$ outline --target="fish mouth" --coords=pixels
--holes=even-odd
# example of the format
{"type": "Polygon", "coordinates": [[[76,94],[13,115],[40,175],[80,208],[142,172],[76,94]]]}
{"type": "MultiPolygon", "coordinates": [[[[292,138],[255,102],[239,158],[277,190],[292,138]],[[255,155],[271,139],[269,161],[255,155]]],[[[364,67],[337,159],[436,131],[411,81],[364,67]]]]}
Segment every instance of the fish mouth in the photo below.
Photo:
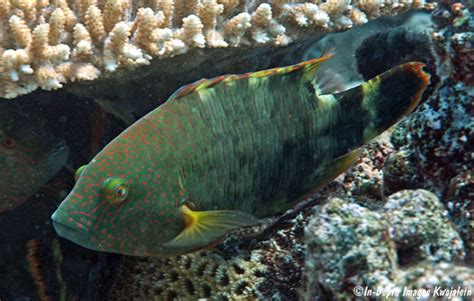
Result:
{"type": "Polygon", "coordinates": [[[102,251],[103,249],[99,241],[99,237],[92,231],[83,226],[78,226],[81,225],[79,222],[77,227],[73,227],[67,224],[63,223],[56,218],[56,211],[52,216],[53,226],[57,234],[61,237],[71,241],[83,247],[97,251],[102,251]]]}

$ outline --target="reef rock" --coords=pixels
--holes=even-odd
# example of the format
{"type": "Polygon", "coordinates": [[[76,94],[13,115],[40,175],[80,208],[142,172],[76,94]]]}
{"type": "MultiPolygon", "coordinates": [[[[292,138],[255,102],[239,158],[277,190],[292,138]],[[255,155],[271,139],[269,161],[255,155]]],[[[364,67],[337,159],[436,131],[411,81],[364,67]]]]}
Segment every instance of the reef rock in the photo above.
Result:
{"type": "Polygon", "coordinates": [[[474,269],[471,267],[461,266],[444,262],[434,264],[428,263],[415,266],[400,272],[400,285],[405,288],[420,291],[420,298],[427,298],[436,294],[447,297],[442,299],[465,300],[471,300],[474,292],[474,269]],[[456,295],[456,291],[461,292],[456,295]],[[429,293],[425,292],[429,289],[429,293]],[[450,299],[448,294],[452,297],[450,299]]]}
{"type": "Polygon", "coordinates": [[[440,200],[432,193],[428,191],[419,189],[420,190],[407,190],[401,191],[390,196],[387,201],[382,210],[385,219],[389,225],[391,240],[395,243],[398,255],[398,263],[405,266],[411,262],[418,262],[423,260],[427,260],[432,262],[461,260],[464,256],[464,246],[462,240],[449,220],[448,213],[440,200]]]}
{"type": "Polygon", "coordinates": [[[437,28],[433,36],[435,48],[438,59],[438,71],[441,81],[435,92],[412,117],[409,130],[410,146],[415,152],[419,168],[432,190],[443,195],[454,222],[460,229],[469,251],[469,257],[472,257],[473,243],[472,236],[473,226],[474,186],[472,178],[472,172],[474,165],[474,80],[473,75],[474,63],[474,19],[471,11],[459,3],[443,3],[433,14],[437,28]]]}
{"type": "Polygon", "coordinates": [[[444,202],[456,227],[460,231],[468,250],[468,257],[472,259],[473,247],[472,237],[473,227],[474,185],[472,179],[472,172],[474,165],[474,82],[473,72],[474,66],[474,20],[471,8],[461,2],[449,1],[441,1],[432,14],[434,30],[411,34],[408,30],[397,29],[372,37],[357,51],[359,69],[369,78],[372,71],[364,54],[373,51],[382,63],[374,65],[384,68],[382,61],[387,61],[396,64],[409,59],[423,60],[432,74],[432,83],[424,101],[415,112],[396,128],[392,134],[392,140],[397,150],[388,158],[384,167],[384,183],[390,192],[410,188],[424,188],[436,193],[444,202]],[[390,47],[400,42],[405,40],[413,51],[400,50],[400,47],[390,47]],[[399,57],[399,51],[405,53],[399,57]]]}
{"type": "Polygon", "coordinates": [[[388,155],[385,160],[383,166],[383,176],[384,190],[391,193],[404,189],[408,189],[423,188],[423,177],[418,173],[414,151],[408,148],[403,148],[388,155]]]}
{"type": "Polygon", "coordinates": [[[468,258],[470,261],[474,260],[474,230],[473,232],[474,224],[473,218],[474,212],[474,172],[472,170],[462,173],[450,180],[448,192],[446,194],[446,199],[445,203],[451,215],[454,225],[459,232],[466,245],[468,258]]]}
{"type": "Polygon", "coordinates": [[[349,203],[335,197],[319,209],[316,209],[305,230],[306,251],[305,270],[305,300],[312,300],[319,292],[314,290],[320,285],[323,291],[328,290],[340,298],[351,296],[352,286],[359,285],[373,287],[381,286],[386,287],[394,286],[392,282],[394,269],[396,265],[396,253],[392,242],[389,237],[388,226],[383,220],[382,215],[354,203],[349,203]]]}
{"type": "Polygon", "coordinates": [[[374,211],[357,204],[334,198],[315,210],[305,229],[306,255],[303,288],[303,299],[312,301],[316,295],[343,299],[353,297],[353,290],[355,286],[392,289],[400,286],[402,271],[400,267],[417,265],[423,262],[451,262],[464,259],[464,246],[462,240],[449,221],[445,207],[434,194],[424,190],[404,190],[390,196],[382,209],[374,211]]]}

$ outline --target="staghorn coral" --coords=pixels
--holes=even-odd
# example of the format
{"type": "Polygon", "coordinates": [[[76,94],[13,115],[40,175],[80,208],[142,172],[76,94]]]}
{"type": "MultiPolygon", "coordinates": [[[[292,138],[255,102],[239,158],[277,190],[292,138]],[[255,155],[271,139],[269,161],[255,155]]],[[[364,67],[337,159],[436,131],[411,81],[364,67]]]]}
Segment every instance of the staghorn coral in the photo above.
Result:
{"type": "Polygon", "coordinates": [[[254,1],[195,0],[191,1],[175,0],[134,1],[130,0],[24,1],[5,0],[0,2],[0,97],[13,98],[19,95],[28,93],[38,88],[49,90],[61,88],[64,83],[79,80],[91,80],[109,75],[120,68],[130,68],[149,64],[153,58],[165,58],[185,53],[191,48],[252,47],[263,45],[284,46],[293,41],[301,40],[315,32],[325,32],[343,30],[365,23],[370,18],[398,13],[405,10],[432,7],[422,1],[405,0],[393,2],[379,1],[328,1],[319,5],[314,1],[276,1],[265,3],[254,1]]]}
{"type": "Polygon", "coordinates": [[[38,296],[42,299],[46,301],[49,297],[46,292],[46,287],[44,279],[40,269],[40,264],[38,259],[38,255],[39,251],[38,252],[40,242],[38,239],[34,239],[27,242],[27,256],[26,256],[28,264],[28,268],[30,272],[36,286],[38,290],[38,296]]]}

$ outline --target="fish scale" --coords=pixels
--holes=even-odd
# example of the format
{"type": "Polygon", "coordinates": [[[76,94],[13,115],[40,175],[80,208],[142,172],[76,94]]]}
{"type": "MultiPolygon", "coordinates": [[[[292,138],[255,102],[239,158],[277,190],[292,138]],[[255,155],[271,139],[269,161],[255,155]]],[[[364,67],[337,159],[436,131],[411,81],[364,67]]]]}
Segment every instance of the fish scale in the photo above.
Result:
{"type": "MultiPolygon", "coordinates": [[[[194,107],[199,114],[194,115],[193,124],[203,123],[210,129],[208,137],[200,137],[202,143],[193,141],[206,149],[196,153],[200,158],[192,157],[196,160],[203,159],[202,168],[187,176],[192,180],[208,176],[203,190],[198,183],[191,182],[190,187],[199,187],[200,192],[188,191],[190,197],[205,203],[212,203],[221,200],[232,200],[228,209],[236,209],[241,206],[252,212],[258,217],[270,214],[281,209],[254,202],[264,197],[272,202],[283,203],[288,202],[288,189],[297,190],[305,190],[309,187],[297,187],[310,170],[314,169],[314,162],[297,159],[315,151],[316,144],[306,142],[310,140],[317,141],[316,137],[310,138],[309,132],[314,133],[318,123],[311,121],[316,120],[317,108],[315,96],[308,91],[312,87],[305,85],[288,85],[295,81],[296,73],[288,75],[256,83],[256,79],[252,78],[243,79],[229,87],[225,83],[207,89],[205,93],[198,92],[181,99],[172,100],[166,104],[173,107],[194,107]],[[237,180],[237,193],[225,195],[223,191],[232,191],[228,186],[221,189],[221,184],[233,185],[233,183],[222,183],[230,177],[231,171],[227,163],[237,159],[239,169],[233,171],[241,175],[237,180]],[[272,91],[275,96],[266,95],[262,92],[255,95],[240,95],[236,98],[242,101],[221,101],[232,96],[229,92],[252,91],[252,85],[258,85],[258,91],[272,91]],[[237,153],[222,143],[220,138],[229,136],[243,137],[239,140],[237,153]],[[276,149],[277,156],[268,154],[264,157],[256,158],[251,155],[255,150],[268,149],[276,149]],[[227,127],[222,121],[227,119],[223,112],[237,112],[232,115],[233,127],[227,127]],[[262,113],[258,108],[262,107],[261,103],[270,108],[272,118],[263,118],[262,113]],[[276,178],[263,173],[264,170],[272,171],[279,170],[276,178]],[[222,176],[217,173],[207,173],[210,165],[213,170],[224,171],[222,176]],[[272,146],[265,144],[269,137],[274,137],[272,146]],[[275,179],[281,189],[273,189],[272,183],[275,179]],[[285,156],[283,148],[287,144],[290,151],[285,156]],[[252,165],[249,158],[253,158],[256,162],[252,165]],[[297,145],[307,145],[307,147],[294,147],[297,145]],[[203,152],[209,156],[200,157],[203,152]],[[267,138],[262,134],[268,132],[267,138]]],[[[182,124],[185,130],[188,125],[182,124]]]]}
{"type": "Polygon", "coordinates": [[[392,125],[415,107],[428,82],[428,75],[422,71],[423,64],[414,62],[401,65],[353,89],[333,95],[318,95],[313,73],[320,64],[330,57],[326,56],[291,66],[238,75],[221,76],[210,80],[201,80],[178,90],[162,105],[135,123],[106,146],[79,174],[79,178],[72,192],[53,215],[54,226],[59,234],[83,246],[97,250],[144,256],[168,256],[192,251],[216,242],[232,229],[256,223],[259,219],[285,211],[295,201],[323,185],[347,169],[358,157],[361,146],[392,125]],[[82,202],[77,196],[94,195],[92,203],[80,208],[82,202]],[[77,219],[78,215],[89,217],[90,226],[77,219]],[[98,163],[105,159],[112,164],[103,167],[98,163]],[[117,217],[106,222],[108,215],[117,217]],[[103,232],[114,236],[112,241],[103,232]]]}

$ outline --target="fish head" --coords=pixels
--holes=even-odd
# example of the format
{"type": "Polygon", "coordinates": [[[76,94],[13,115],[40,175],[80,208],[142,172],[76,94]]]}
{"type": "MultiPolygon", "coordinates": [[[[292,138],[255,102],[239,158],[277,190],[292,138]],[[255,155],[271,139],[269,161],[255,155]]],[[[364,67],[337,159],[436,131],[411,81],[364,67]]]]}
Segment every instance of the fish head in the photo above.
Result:
{"type": "Polygon", "coordinates": [[[160,187],[161,181],[154,181],[153,178],[157,171],[153,169],[139,156],[134,156],[133,152],[122,144],[119,150],[115,149],[116,143],[112,142],[105,148],[86,166],[79,169],[76,173],[77,182],[70,193],[52,216],[54,226],[58,234],[82,246],[93,250],[140,256],[148,256],[164,253],[162,243],[173,238],[183,229],[184,225],[177,216],[178,212],[171,206],[167,207],[157,200],[161,198],[160,187]]]}
{"type": "Polygon", "coordinates": [[[68,148],[64,140],[56,137],[44,126],[44,122],[33,116],[28,115],[17,110],[1,104],[0,111],[0,212],[11,209],[19,205],[25,201],[38,190],[59,171],[66,161],[68,156],[68,148]]]}

